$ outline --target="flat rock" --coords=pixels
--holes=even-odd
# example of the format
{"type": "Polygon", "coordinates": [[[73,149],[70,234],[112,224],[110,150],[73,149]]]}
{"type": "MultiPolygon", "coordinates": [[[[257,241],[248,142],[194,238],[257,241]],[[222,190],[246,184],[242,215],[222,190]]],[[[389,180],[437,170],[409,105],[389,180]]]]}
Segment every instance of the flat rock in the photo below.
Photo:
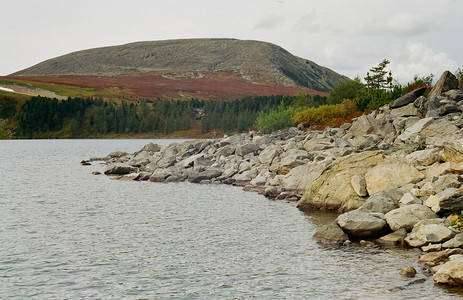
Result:
{"type": "Polygon", "coordinates": [[[105,169],[104,174],[109,175],[113,174],[116,175],[123,175],[135,172],[137,171],[137,168],[129,165],[128,164],[124,164],[116,163],[117,164],[112,164],[108,165],[105,169]]]}
{"type": "Polygon", "coordinates": [[[388,234],[376,240],[380,243],[389,244],[402,244],[404,240],[404,239],[407,235],[407,231],[403,228],[388,234]]]}
{"type": "Polygon", "coordinates": [[[439,284],[452,285],[463,285],[463,258],[458,258],[460,259],[456,259],[446,262],[433,276],[433,281],[439,284]]]}

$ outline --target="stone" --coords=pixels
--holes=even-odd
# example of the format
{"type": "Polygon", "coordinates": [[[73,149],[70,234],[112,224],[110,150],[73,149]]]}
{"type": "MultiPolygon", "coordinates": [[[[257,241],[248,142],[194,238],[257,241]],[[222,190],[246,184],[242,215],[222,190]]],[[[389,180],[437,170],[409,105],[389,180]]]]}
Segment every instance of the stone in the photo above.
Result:
{"type": "Polygon", "coordinates": [[[453,101],[458,102],[463,100],[463,90],[457,89],[453,89],[446,92],[442,93],[442,96],[453,101]]]}
{"type": "Polygon", "coordinates": [[[445,242],[442,246],[444,248],[463,248],[463,233],[458,233],[451,239],[445,242]]]}
{"type": "Polygon", "coordinates": [[[398,190],[393,189],[389,190],[382,191],[374,195],[369,197],[369,198],[362,206],[357,209],[361,211],[374,212],[382,213],[384,214],[398,207],[398,201],[402,195],[398,190]]]}
{"type": "Polygon", "coordinates": [[[305,191],[301,199],[298,203],[299,209],[310,209],[314,208],[347,211],[355,209],[359,207],[366,202],[365,198],[358,195],[352,187],[351,180],[352,176],[362,174],[379,163],[384,162],[384,155],[383,151],[365,151],[358,153],[353,153],[330,162],[314,163],[308,165],[307,177],[305,185],[305,191]]]}
{"type": "Polygon", "coordinates": [[[429,117],[421,119],[420,120],[405,128],[404,132],[398,136],[398,139],[404,141],[408,140],[420,133],[422,130],[432,123],[433,119],[433,117],[429,117]]]}
{"type": "Polygon", "coordinates": [[[452,162],[447,162],[445,163],[436,163],[426,168],[423,172],[424,173],[426,178],[438,177],[451,172],[452,168],[455,164],[452,162]]]}
{"type": "Polygon", "coordinates": [[[413,229],[411,233],[405,238],[405,240],[409,246],[414,247],[420,247],[429,243],[442,243],[454,237],[456,233],[443,224],[426,224],[422,225],[418,224],[413,229]]]}
{"type": "Polygon", "coordinates": [[[459,82],[455,75],[453,74],[449,71],[445,71],[441,76],[429,94],[428,98],[435,96],[440,96],[441,94],[450,90],[457,89],[459,88],[459,82]]]}
{"type": "Polygon", "coordinates": [[[389,106],[392,109],[404,106],[408,104],[412,103],[419,97],[423,95],[426,90],[426,87],[422,87],[417,89],[416,89],[398,98],[390,103],[389,106]]]}
{"type": "Polygon", "coordinates": [[[413,204],[405,206],[392,210],[385,214],[385,219],[391,230],[395,231],[403,228],[408,231],[412,230],[416,223],[422,220],[427,219],[437,218],[438,216],[434,213],[427,207],[423,205],[416,204],[413,204]]]}
{"type": "Polygon", "coordinates": [[[431,243],[426,246],[422,246],[421,249],[424,252],[431,252],[442,251],[442,244],[431,244],[431,243]]]}
{"type": "Polygon", "coordinates": [[[414,103],[411,103],[407,105],[399,108],[393,109],[391,110],[390,115],[391,117],[395,118],[402,117],[419,116],[421,115],[417,107],[415,107],[414,103]]]}
{"type": "Polygon", "coordinates": [[[115,164],[111,164],[106,167],[104,171],[104,174],[109,175],[113,174],[116,175],[123,175],[135,172],[137,172],[137,168],[129,165],[127,164],[123,164],[117,163],[115,164]]]}
{"type": "Polygon", "coordinates": [[[304,145],[304,149],[308,152],[325,150],[334,147],[334,143],[330,139],[326,138],[316,138],[312,139],[309,139],[304,145]]]}
{"type": "Polygon", "coordinates": [[[212,168],[208,168],[208,169],[199,172],[195,171],[191,172],[188,177],[189,182],[198,183],[204,180],[208,180],[219,177],[222,173],[222,171],[217,169],[212,168]]]}
{"type": "Polygon", "coordinates": [[[415,268],[411,266],[408,266],[400,271],[399,274],[405,277],[411,278],[415,276],[417,272],[415,268]]]}
{"type": "Polygon", "coordinates": [[[439,116],[444,116],[452,113],[456,113],[461,112],[461,109],[457,106],[456,102],[455,104],[447,104],[442,106],[438,108],[437,112],[439,116]]]}
{"type": "Polygon", "coordinates": [[[444,161],[451,162],[457,162],[455,163],[463,162],[463,139],[458,139],[444,145],[443,153],[443,157],[444,161]]]}
{"type": "Polygon", "coordinates": [[[438,154],[439,149],[424,149],[426,150],[421,150],[415,151],[407,155],[406,155],[405,159],[411,164],[413,165],[428,166],[440,161],[443,158],[438,154]]]}
{"type": "Polygon", "coordinates": [[[456,259],[446,262],[433,276],[433,281],[439,284],[452,285],[463,285],[463,258],[458,258],[460,259],[456,259]]]}
{"type": "Polygon", "coordinates": [[[383,119],[376,119],[370,115],[362,115],[355,120],[352,124],[348,131],[352,136],[356,137],[360,137],[367,134],[377,134],[383,136],[393,133],[395,133],[394,127],[390,121],[383,119]]]}
{"type": "Polygon", "coordinates": [[[261,164],[266,164],[270,165],[274,159],[274,158],[278,156],[282,151],[281,147],[278,145],[272,145],[262,150],[258,157],[259,162],[263,163],[261,164]]]}
{"type": "Polygon", "coordinates": [[[357,238],[372,238],[380,236],[384,234],[387,230],[387,225],[384,219],[384,215],[380,213],[364,212],[362,211],[354,210],[349,212],[342,214],[336,219],[336,224],[340,226],[344,232],[345,232],[350,236],[357,238]]]}
{"type": "Polygon", "coordinates": [[[161,158],[157,163],[157,167],[160,168],[166,168],[170,167],[174,165],[176,161],[176,155],[172,154],[168,153],[170,154],[164,154],[161,158]]]}
{"type": "Polygon", "coordinates": [[[430,124],[419,133],[426,138],[426,144],[434,146],[439,146],[439,147],[443,146],[447,143],[449,139],[454,139],[454,134],[460,129],[453,124],[449,121],[445,119],[438,119],[430,124]]]}
{"type": "Polygon", "coordinates": [[[404,206],[413,204],[417,204],[421,205],[422,203],[422,201],[417,197],[411,193],[407,192],[409,193],[405,193],[399,201],[399,207],[403,207],[404,206]]]}
{"type": "Polygon", "coordinates": [[[163,169],[156,169],[152,174],[149,179],[150,182],[164,182],[168,177],[172,175],[172,173],[166,169],[162,168],[163,169]]]}
{"type": "Polygon", "coordinates": [[[152,143],[148,143],[150,144],[146,144],[141,150],[141,151],[145,151],[149,153],[153,153],[158,152],[162,149],[161,148],[159,145],[152,143]]]}
{"type": "Polygon", "coordinates": [[[284,190],[288,190],[293,192],[295,194],[300,198],[303,194],[305,190],[305,185],[307,181],[309,169],[307,165],[301,165],[291,169],[289,173],[282,177],[280,182],[281,186],[284,190]]]}
{"type": "Polygon", "coordinates": [[[455,188],[448,188],[433,196],[430,196],[423,204],[430,207],[433,211],[442,215],[448,213],[460,213],[463,209],[463,190],[455,188]]]}
{"type": "Polygon", "coordinates": [[[431,265],[436,265],[440,263],[445,262],[449,259],[450,256],[455,255],[463,254],[463,249],[447,249],[443,251],[431,252],[427,253],[419,257],[419,261],[427,264],[433,266],[431,265]]]}
{"type": "Polygon", "coordinates": [[[366,182],[364,176],[360,175],[353,175],[351,179],[351,184],[353,189],[360,197],[364,197],[368,196],[368,193],[366,187],[366,182]]]}
{"type": "Polygon", "coordinates": [[[341,245],[350,238],[348,236],[338,225],[332,224],[328,224],[330,225],[324,225],[322,226],[317,230],[313,236],[315,238],[319,241],[326,244],[330,244],[341,245]]]}
{"type": "Polygon", "coordinates": [[[405,162],[395,161],[389,161],[378,165],[370,169],[365,175],[366,184],[369,195],[373,195],[381,191],[396,188],[404,185],[408,183],[415,183],[423,179],[425,176],[414,167],[405,162]]]}
{"type": "Polygon", "coordinates": [[[237,146],[235,151],[236,155],[242,156],[242,157],[248,154],[253,153],[259,150],[260,148],[258,144],[252,143],[245,143],[247,144],[239,145],[237,146]]]}
{"type": "Polygon", "coordinates": [[[404,239],[407,235],[407,231],[403,228],[399,229],[400,230],[395,231],[377,239],[377,242],[384,244],[403,244],[404,239]]]}

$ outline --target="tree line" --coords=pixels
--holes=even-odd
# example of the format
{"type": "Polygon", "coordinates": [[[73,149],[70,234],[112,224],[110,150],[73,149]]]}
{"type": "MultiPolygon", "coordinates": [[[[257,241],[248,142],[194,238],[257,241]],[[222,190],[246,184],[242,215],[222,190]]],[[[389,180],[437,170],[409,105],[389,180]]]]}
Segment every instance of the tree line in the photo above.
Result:
{"type": "MultiPolygon", "coordinates": [[[[240,100],[228,101],[207,101],[196,99],[184,101],[143,99],[135,102],[123,100],[119,102],[88,98],[69,98],[65,100],[60,100],[44,97],[33,97],[25,102],[20,108],[17,132],[17,137],[26,138],[41,137],[50,132],[56,133],[58,137],[63,136],[76,138],[112,134],[130,134],[149,133],[170,134],[177,131],[183,131],[191,129],[194,124],[200,124],[202,133],[218,130],[228,133],[242,132],[246,131],[256,123],[257,116],[262,112],[267,112],[282,105],[289,106],[297,102],[298,97],[286,96],[268,96],[246,97],[240,100]]],[[[317,96],[313,97],[308,97],[313,105],[326,102],[326,97],[317,96]]]]}

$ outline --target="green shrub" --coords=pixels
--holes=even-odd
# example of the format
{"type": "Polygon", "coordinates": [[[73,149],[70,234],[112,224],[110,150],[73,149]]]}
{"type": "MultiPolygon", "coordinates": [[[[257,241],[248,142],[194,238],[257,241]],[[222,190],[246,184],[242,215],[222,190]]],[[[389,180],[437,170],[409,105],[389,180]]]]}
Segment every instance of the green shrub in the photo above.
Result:
{"type": "Polygon", "coordinates": [[[343,119],[350,115],[354,113],[357,109],[355,102],[351,100],[345,99],[341,104],[331,105],[323,105],[316,108],[308,108],[295,114],[294,119],[295,123],[301,123],[307,126],[321,125],[325,125],[331,122],[336,119],[343,119]]]}
{"type": "Polygon", "coordinates": [[[277,110],[271,110],[267,113],[260,112],[258,116],[256,121],[258,129],[261,134],[268,134],[280,129],[286,129],[294,125],[294,122],[292,116],[292,112],[284,107],[283,103],[281,103],[277,110]]]}

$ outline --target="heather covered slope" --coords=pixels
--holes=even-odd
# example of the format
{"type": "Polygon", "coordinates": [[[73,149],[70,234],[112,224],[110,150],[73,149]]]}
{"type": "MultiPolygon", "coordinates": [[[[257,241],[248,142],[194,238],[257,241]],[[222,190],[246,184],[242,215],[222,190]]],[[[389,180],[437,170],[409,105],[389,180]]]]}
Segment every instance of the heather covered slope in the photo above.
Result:
{"type": "Polygon", "coordinates": [[[82,75],[107,77],[128,74],[153,72],[161,73],[163,77],[178,81],[195,79],[199,81],[211,72],[232,72],[250,84],[271,86],[302,87],[318,91],[326,92],[345,78],[330,69],[320,66],[313,62],[293,55],[279,46],[269,43],[257,41],[229,39],[186,39],[180,40],[153,41],[132,43],[124,45],[107,47],[78,51],[45,61],[11,75],[18,76],[82,75]]]}

